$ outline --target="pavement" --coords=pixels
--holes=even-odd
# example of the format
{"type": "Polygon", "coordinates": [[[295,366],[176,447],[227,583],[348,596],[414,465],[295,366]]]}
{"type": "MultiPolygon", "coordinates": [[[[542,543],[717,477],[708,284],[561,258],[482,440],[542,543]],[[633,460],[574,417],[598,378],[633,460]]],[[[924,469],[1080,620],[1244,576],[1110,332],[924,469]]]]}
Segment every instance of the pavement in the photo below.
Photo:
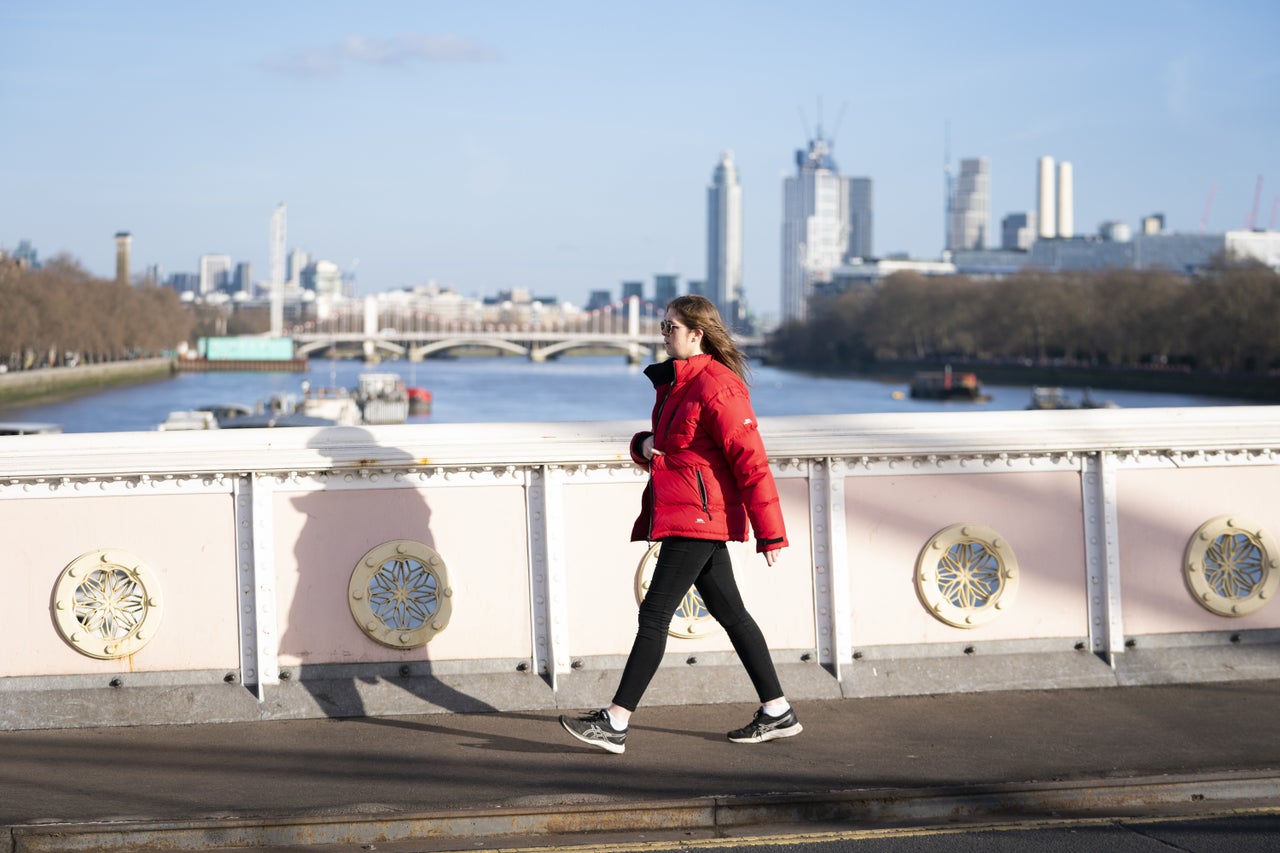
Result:
{"type": "Polygon", "coordinates": [[[581,744],[564,732],[550,711],[0,732],[0,853],[79,850],[112,851],[199,849],[362,850],[456,850],[574,843],[622,832],[706,838],[800,826],[878,827],[1108,815],[1207,814],[1280,808],[1280,680],[825,700],[794,703],[805,732],[796,737],[757,745],[731,744],[724,734],[751,719],[750,704],[642,707],[633,719],[624,755],[615,755],[581,744]]]}

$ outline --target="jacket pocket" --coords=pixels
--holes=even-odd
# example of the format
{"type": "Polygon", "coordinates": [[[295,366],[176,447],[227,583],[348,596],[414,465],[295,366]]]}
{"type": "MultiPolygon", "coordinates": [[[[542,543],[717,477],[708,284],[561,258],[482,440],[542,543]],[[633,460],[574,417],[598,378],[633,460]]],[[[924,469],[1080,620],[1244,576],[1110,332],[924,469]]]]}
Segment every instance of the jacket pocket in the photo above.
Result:
{"type": "Polygon", "coordinates": [[[707,515],[709,520],[712,516],[709,507],[709,501],[707,488],[701,471],[696,471],[695,473],[697,490],[702,509],[707,515]]]}

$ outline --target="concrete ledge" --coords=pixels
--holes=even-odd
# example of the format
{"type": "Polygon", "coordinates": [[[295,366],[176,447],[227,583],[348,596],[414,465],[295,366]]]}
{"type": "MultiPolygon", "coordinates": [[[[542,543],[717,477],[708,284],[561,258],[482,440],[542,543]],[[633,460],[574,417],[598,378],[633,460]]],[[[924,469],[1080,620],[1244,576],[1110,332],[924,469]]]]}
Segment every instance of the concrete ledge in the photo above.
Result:
{"type": "MultiPolygon", "coordinates": [[[[224,671],[0,679],[0,731],[151,725],[165,725],[504,711],[579,710],[600,707],[612,698],[626,660],[622,656],[582,657],[573,671],[558,676],[554,692],[547,679],[512,661],[310,666],[284,669],[282,683],[268,687],[261,703],[253,687],[238,684],[224,671]]],[[[774,650],[776,665],[787,696],[800,701],[1022,690],[1047,690],[1280,679],[1280,631],[1226,633],[1206,645],[1203,637],[1175,635],[1137,638],[1112,667],[1091,652],[1075,649],[1071,639],[868,648],[842,670],[842,680],[798,650],[774,650]]],[[[647,691],[646,706],[753,704],[758,699],[735,654],[722,653],[669,653],[647,691]]]]}

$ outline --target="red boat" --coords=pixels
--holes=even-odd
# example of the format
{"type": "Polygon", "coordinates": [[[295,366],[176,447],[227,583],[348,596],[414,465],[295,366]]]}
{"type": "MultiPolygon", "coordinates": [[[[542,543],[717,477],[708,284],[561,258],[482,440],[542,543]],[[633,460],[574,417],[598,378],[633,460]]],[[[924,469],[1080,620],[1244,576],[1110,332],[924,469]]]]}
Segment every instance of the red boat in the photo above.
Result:
{"type": "Polygon", "coordinates": [[[415,386],[407,388],[410,414],[430,414],[432,405],[432,395],[427,389],[415,386]]]}

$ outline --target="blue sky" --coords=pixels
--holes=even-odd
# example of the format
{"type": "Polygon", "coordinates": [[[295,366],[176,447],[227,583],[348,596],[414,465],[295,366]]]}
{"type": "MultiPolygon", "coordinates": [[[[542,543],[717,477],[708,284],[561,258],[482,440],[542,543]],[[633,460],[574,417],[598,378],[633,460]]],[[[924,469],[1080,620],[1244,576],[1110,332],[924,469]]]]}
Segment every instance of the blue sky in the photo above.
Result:
{"type": "Polygon", "coordinates": [[[1034,209],[1036,161],[1043,154],[1074,163],[1076,233],[1094,233],[1100,223],[1162,212],[1173,231],[1197,232],[1210,199],[1208,231],[1244,227],[1263,175],[1256,225],[1268,226],[1280,188],[1280,5],[1271,0],[1085,0],[1068,5],[1015,2],[650,2],[183,2],[0,0],[0,248],[29,238],[44,257],[66,251],[100,276],[114,274],[114,232],[132,232],[134,272],[157,262],[167,271],[194,271],[201,253],[220,253],[253,263],[255,279],[268,274],[268,223],[277,202],[288,204],[289,245],[355,270],[361,293],[436,281],[479,296],[518,286],[581,303],[591,290],[668,272],[699,280],[705,273],[705,190],[722,149],[734,150],[745,192],[745,288],[756,311],[777,314],[782,181],[820,118],[843,174],[874,179],[876,252],[936,258],[943,241],[943,165],[948,125],[951,159],[983,155],[991,160],[993,229],[1006,213],[1034,209]]]}

